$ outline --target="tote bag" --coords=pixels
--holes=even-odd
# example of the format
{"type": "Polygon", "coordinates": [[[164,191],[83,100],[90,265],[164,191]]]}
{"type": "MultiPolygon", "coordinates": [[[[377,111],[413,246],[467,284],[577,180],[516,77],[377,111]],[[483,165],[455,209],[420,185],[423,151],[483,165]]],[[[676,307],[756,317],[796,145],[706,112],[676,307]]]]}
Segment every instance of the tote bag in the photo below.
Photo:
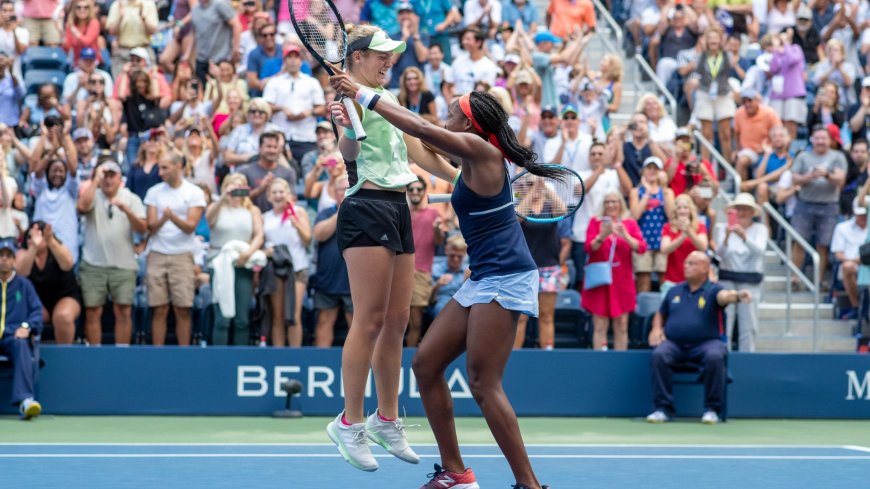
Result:
{"type": "Polygon", "coordinates": [[[609,258],[606,262],[587,263],[584,268],[584,288],[591,289],[606,285],[611,285],[613,280],[612,273],[612,268],[617,238],[613,238],[609,258]]]}

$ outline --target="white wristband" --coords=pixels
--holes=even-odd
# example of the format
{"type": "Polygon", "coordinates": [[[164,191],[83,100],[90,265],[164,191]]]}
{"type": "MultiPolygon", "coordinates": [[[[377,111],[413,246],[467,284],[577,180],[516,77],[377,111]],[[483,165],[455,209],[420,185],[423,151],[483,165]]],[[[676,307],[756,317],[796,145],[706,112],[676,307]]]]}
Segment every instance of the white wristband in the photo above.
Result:
{"type": "Polygon", "coordinates": [[[379,98],[379,95],[373,90],[369,88],[365,87],[360,87],[357,92],[355,96],[355,100],[362,106],[370,110],[372,109],[379,98]]]}

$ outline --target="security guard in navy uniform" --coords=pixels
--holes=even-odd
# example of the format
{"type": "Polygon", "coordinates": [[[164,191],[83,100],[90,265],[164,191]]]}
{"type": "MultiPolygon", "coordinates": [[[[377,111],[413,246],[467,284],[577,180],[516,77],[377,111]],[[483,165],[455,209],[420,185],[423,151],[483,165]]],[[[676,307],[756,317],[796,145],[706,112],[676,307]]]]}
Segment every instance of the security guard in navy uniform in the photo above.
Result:
{"type": "Polygon", "coordinates": [[[14,238],[1,238],[0,243],[0,354],[9,357],[12,361],[14,372],[12,395],[12,405],[18,405],[22,419],[28,420],[41,414],[41,406],[34,398],[34,374],[35,370],[32,337],[41,335],[42,329],[42,305],[31,282],[26,278],[18,276],[15,272],[15,256],[17,248],[14,238]]]}

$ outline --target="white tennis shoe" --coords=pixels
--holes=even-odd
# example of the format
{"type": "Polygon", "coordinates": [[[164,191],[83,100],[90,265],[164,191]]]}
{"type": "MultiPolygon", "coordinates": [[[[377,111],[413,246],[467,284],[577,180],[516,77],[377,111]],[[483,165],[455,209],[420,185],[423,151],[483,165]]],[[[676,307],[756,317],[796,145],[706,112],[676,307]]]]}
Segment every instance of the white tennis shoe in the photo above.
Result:
{"type": "Polygon", "coordinates": [[[420,460],[419,456],[411,449],[407,440],[405,432],[405,426],[401,418],[391,421],[385,421],[381,420],[377,412],[369,416],[365,424],[366,433],[369,439],[381,446],[396,457],[409,463],[418,464],[420,460]]]}
{"type": "Polygon", "coordinates": [[[342,411],[333,421],[329,423],[326,430],[329,437],[336,445],[339,451],[345,460],[354,467],[364,471],[375,471],[380,467],[371,452],[368,443],[365,423],[359,423],[348,426],[342,422],[342,417],[344,413],[342,411]]]}

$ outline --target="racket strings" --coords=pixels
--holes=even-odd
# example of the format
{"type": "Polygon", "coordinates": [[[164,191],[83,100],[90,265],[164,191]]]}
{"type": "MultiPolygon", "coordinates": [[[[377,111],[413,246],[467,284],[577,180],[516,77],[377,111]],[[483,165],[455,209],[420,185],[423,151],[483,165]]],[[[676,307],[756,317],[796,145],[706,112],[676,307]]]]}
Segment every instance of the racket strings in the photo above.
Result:
{"type": "Polygon", "coordinates": [[[539,176],[527,173],[514,180],[512,188],[516,213],[527,220],[536,221],[554,221],[573,214],[582,203],[585,191],[582,182],[579,177],[572,172],[565,172],[551,178],[539,176]]]}
{"type": "Polygon", "coordinates": [[[331,7],[324,0],[292,0],[292,15],[296,21],[297,33],[303,41],[307,43],[315,52],[325,60],[334,63],[342,63],[346,49],[346,35],[342,30],[340,21],[331,7]]]}

